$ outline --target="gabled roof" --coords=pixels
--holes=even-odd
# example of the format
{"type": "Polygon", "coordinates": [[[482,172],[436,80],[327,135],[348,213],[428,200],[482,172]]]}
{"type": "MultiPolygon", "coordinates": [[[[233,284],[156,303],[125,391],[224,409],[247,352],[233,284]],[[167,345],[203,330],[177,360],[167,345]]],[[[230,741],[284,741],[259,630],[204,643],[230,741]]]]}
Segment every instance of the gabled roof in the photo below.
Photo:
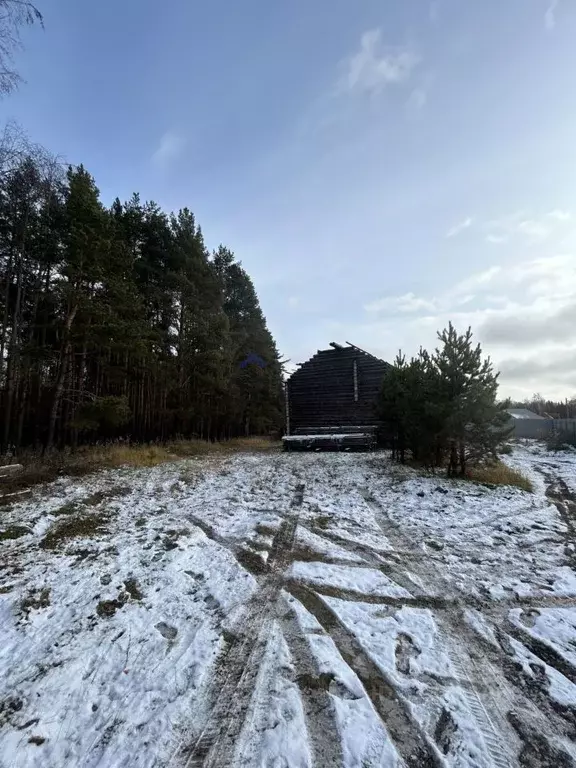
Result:
{"type": "Polygon", "coordinates": [[[513,409],[507,409],[507,411],[513,419],[530,419],[545,420],[545,418],[530,410],[525,408],[511,408],[513,409]]]}
{"type": "Polygon", "coordinates": [[[333,354],[336,352],[346,351],[348,352],[353,350],[361,354],[389,367],[391,367],[389,363],[347,341],[345,346],[336,342],[330,342],[331,349],[316,350],[318,352],[305,362],[297,363],[300,368],[321,355],[323,356],[333,354]]]}

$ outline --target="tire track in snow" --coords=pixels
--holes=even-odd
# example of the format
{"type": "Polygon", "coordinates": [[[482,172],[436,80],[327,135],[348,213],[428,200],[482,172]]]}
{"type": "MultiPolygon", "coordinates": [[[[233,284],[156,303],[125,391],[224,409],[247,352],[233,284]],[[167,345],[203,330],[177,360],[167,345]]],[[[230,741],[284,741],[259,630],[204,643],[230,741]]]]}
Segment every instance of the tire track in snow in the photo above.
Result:
{"type": "Polygon", "coordinates": [[[298,674],[295,681],[299,688],[305,713],[310,747],[313,755],[313,765],[318,766],[341,766],[343,762],[342,743],[341,736],[336,725],[336,715],[333,701],[328,692],[328,682],[322,674],[317,660],[313,654],[299,626],[294,613],[286,601],[284,601],[284,610],[281,617],[282,632],[298,674]]]}
{"type": "Polygon", "coordinates": [[[246,618],[228,638],[230,648],[221,662],[221,669],[213,686],[220,690],[205,727],[192,746],[184,752],[186,758],[186,768],[229,768],[233,763],[236,743],[249,708],[262,656],[266,643],[270,622],[278,617],[283,573],[289,561],[298,525],[298,510],[303,502],[304,485],[299,484],[290,504],[291,510],[274,537],[262,586],[247,604],[244,614],[246,618]]]}
{"type": "MultiPolygon", "coordinates": [[[[557,737],[566,736],[566,722],[549,697],[544,700],[541,692],[535,693],[530,686],[523,686],[519,681],[519,674],[513,660],[502,645],[503,628],[496,623],[496,633],[500,644],[497,648],[476,633],[465,619],[466,602],[476,603],[439,573],[436,567],[430,567],[421,559],[415,569],[416,575],[436,592],[447,595],[454,591],[454,606],[438,613],[436,617],[446,639],[449,656],[458,674],[467,684],[462,686],[468,705],[475,718],[483,736],[492,761],[496,768],[505,768],[517,762],[509,747],[518,742],[518,730],[512,727],[509,713],[523,710],[535,727],[548,736],[554,723],[557,737]]],[[[397,523],[391,520],[373,499],[365,497],[366,503],[373,508],[377,520],[391,543],[410,549],[415,549],[397,523]]],[[[511,606],[541,604],[546,598],[527,598],[511,601],[511,606]]],[[[507,606],[504,601],[482,601],[478,607],[487,608],[494,604],[499,607],[507,606]]],[[[423,598],[427,594],[425,589],[419,587],[414,591],[423,598]]],[[[395,568],[391,568],[390,577],[401,583],[394,573],[395,568]]],[[[508,622],[500,616],[498,620],[506,626],[508,622]]],[[[550,597],[550,603],[557,604],[557,599],[550,597]]]]}
{"type": "MultiPolygon", "coordinates": [[[[472,631],[468,632],[464,616],[465,607],[460,591],[452,595],[453,585],[439,573],[436,566],[429,566],[425,559],[420,559],[412,564],[416,575],[427,588],[423,587],[411,580],[412,586],[405,585],[406,576],[397,565],[388,565],[389,576],[423,600],[429,599],[431,590],[438,595],[449,596],[454,600],[453,609],[434,614],[444,635],[445,649],[462,685],[461,689],[469,709],[484,740],[489,758],[495,768],[508,768],[514,762],[509,746],[517,741],[497,698],[486,685],[482,684],[482,675],[473,658],[473,648],[477,646],[472,631]],[[454,639],[467,637],[466,650],[454,639]]],[[[402,531],[400,526],[389,518],[381,507],[366,493],[365,502],[374,512],[376,520],[391,543],[401,549],[418,551],[402,531]]]]}
{"type": "Polygon", "coordinates": [[[313,615],[333,641],[344,660],[360,680],[376,711],[382,720],[397,750],[409,768],[444,768],[445,764],[436,747],[412,716],[408,701],[400,695],[393,684],[366,653],[357,639],[344,625],[332,610],[311,589],[294,583],[289,586],[289,591],[313,615]]]}

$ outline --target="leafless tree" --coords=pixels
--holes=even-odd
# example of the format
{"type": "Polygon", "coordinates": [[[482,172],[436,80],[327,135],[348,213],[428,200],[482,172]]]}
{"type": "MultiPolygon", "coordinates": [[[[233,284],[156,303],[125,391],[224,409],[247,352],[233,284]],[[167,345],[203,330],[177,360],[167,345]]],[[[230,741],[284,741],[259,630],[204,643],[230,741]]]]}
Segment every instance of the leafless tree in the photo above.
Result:
{"type": "Polygon", "coordinates": [[[15,89],[21,80],[20,74],[14,69],[13,58],[14,52],[21,47],[20,30],[22,26],[31,25],[35,23],[43,25],[43,17],[39,10],[28,0],[0,0],[0,95],[9,93],[15,89]]]}

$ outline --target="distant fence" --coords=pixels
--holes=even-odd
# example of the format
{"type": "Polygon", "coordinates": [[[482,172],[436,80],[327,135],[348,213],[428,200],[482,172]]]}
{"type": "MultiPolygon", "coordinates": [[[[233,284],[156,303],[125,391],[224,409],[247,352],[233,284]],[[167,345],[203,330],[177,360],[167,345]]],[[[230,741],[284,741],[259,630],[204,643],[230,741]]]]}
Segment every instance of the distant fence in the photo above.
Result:
{"type": "Polygon", "coordinates": [[[576,438],[576,419],[512,419],[514,429],[513,436],[517,438],[526,438],[545,439],[553,433],[566,433],[576,438]]]}
{"type": "Polygon", "coordinates": [[[566,433],[572,437],[576,439],[576,419],[571,418],[569,419],[557,419],[553,421],[553,428],[556,433],[566,433]]]}

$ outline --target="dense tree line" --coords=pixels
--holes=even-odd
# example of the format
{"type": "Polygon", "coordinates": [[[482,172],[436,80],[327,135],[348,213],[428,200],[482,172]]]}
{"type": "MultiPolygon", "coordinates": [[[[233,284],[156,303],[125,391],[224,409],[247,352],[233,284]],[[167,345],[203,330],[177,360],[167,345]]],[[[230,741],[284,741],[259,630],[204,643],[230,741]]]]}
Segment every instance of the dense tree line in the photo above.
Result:
{"type": "Polygon", "coordinates": [[[61,164],[8,129],[0,150],[0,447],[72,445],[121,436],[139,440],[165,439],[177,435],[214,439],[265,432],[280,426],[282,403],[282,369],[274,341],[269,333],[250,277],[226,247],[209,254],[194,215],[186,208],[168,215],[152,202],[142,202],[137,194],[125,203],[116,199],[109,209],[102,204],[93,178],[82,165],[64,170],[61,164]],[[254,363],[241,365],[251,353],[254,363]]]}
{"type": "Polygon", "coordinates": [[[497,402],[498,378],[489,359],[483,359],[480,345],[473,346],[471,329],[461,336],[450,323],[449,328],[438,334],[440,346],[431,354],[422,348],[417,357],[407,361],[401,352],[384,380],[379,405],[381,417],[388,426],[394,441],[394,451],[398,459],[404,463],[407,451],[413,459],[431,468],[446,467],[449,475],[465,475],[469,463],[496,457],[497,448],[511,433],[506,427],[509,417],[506,411],[507,403],[497,402]]]}

